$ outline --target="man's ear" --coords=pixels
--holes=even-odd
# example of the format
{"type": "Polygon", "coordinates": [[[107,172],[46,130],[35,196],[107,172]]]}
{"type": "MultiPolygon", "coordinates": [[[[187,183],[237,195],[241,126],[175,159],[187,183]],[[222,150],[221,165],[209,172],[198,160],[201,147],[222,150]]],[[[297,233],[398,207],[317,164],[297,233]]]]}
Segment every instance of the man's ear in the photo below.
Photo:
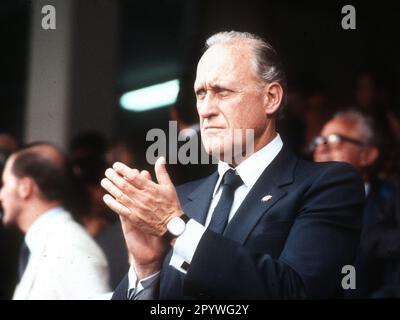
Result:
{"type": "Polygon", "coordinates": [[[361,157],[361,163],[362,167],[368,167],[374,164],[374,163],[377,159],[379,155],[379,150],[374,146],[366,146],[362,152],[361,157]]]}
{"type": "Polygon", "coordinates": [[[33,192],[35,187],[35,183],[32,178],[28,177],[24,177],[19,179],[18,184],[17,191],[20,198],[25,200],[31,196],[33,192]]]}
{"type": "Polygon", "coordinates": [[[281,85],[277,82],[271,82],[264,87],[264,103],[266,115],[269,117],[270,116],[275,115],[279,108],[283,97],[283,89],[281,85]]]}

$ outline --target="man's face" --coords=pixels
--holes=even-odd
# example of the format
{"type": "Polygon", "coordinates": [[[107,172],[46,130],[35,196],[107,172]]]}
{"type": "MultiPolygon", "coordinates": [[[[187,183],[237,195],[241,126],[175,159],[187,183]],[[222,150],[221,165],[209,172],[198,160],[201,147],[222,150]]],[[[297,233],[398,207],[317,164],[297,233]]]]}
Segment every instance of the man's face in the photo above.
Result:
{"type": "Polygon", "coordinates": [[[15,224],[21,212],[20,201],[17,189],[18,183],[18,179],[12,174],[11,169],[13,159],[10,157],[5,166],[2,177],[3,185],[0,192],[0,197],[1,205],[3,210],[3,214],[2,221],[4,225],[8,225],[15,224]]]}
{"type": "Polygon", "coordinates": [[[251,63],[251,51],[249,45],[237,42],[233,45],[214,45],[206,51],[198,63],[196,79],[194,87],[197,100],[197,109],[199,114],[201,131],[204,146],[206,151],[220,157],[222,161],[225,153],[235,155],[236,146],[241,145],[245,151],[245,139],[240,140],[234,137],[233,130],[239,129],[239,136],[244,137],[245,129],[254,129],[254,146],[255,152],[265,144],[265,136],[268,122],[264,106],[264,94],[262,90],[262,83],[254,73],[251,63]]]}
{"type": "MultiPolygon", "coordinates": [[[[339,161],[349,163],[361,170],[363,166],[362,155],[362,149],[363,147],[351,142],[345,141],[332,144],[322,144],[318,145],[314,153],[314,161],[318,162],[333,161],[339,161]]],[[[359,129],[353,121],[345,118],[335,118],[326,123],[321,132],[321,136],[326,137],[331,134],[336,134],[351,138],[355,140],[361,141],[361,134],[359,129]]]]}

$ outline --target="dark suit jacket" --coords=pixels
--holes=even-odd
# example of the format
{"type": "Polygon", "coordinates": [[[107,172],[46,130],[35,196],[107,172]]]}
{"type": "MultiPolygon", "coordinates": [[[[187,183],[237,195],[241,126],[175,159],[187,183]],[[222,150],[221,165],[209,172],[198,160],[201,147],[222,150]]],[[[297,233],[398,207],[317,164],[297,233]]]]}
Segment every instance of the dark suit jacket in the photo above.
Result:
{"type": "MultiPolygon", "coordinates": [[[[171,251],[166,257],[161,273],[159,299],[182,299],[186,298],[205,299],[264,299],[329,298],[337,294],[343,276],[341,272],[343,265],[352,264],[358,244],[364,195],[364,187],[360,176],[352,166],[341,163],[324,163],[316,164],[298,159],[284,147],[274,160],[263,173],[245,199],[222,235],[206,230],[198,246],[186,276],[169,265],[171,251]],[[271,199],[265,203],[260,200],[266,195],[272,195],[271,199]]],[[[177,189],[184,212],[197,221],[204,224],[217,178],[219,173],[214,173],[210,177],[185,184],[177,189]]],[[[115,291],[114,298],[126,298],[126,278],[115,291]]]]}
{"type": "Polygon", "coordinates": [[[365,202],[363,217],[362,222],[361,241],[356,255],[355,266],[357,273],[357,289],[346,292],[346,297],[353,298],[367,298],[384,284],[385,280],[385,261],[392,260],[388,253],[393,252],[392,247],[397,249],[398,257],[400,257],[400,245],[399,218],[396,223],[395,212],[393,209],[396,199],[396,186],[393,182],[375,179],[371,183],[369,192],[365,202]]]}
{"type": "Polygon", "coordinates": [[[375,213],[375,219],[369,219],[372,221],[365,225],[362,235],[362,243],[363,255],[368,273],[368,278],[366,282],[368,291],[363,291],[364,296],[369,296],[377,298],[400,298],[400,183],[395,184],[387,182],[380,184],[380,198],[376,200],[376,205],[380,205],[378,210],[375,213]]]}

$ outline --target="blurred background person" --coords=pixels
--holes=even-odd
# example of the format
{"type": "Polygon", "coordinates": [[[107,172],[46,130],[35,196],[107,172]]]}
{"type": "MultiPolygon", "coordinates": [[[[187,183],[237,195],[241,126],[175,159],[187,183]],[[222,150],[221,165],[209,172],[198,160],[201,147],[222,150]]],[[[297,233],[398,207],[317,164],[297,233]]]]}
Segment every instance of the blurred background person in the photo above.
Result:
{"type": "Polygon", "coordinates": [[[129,166],[134,166],[137,162],[135,156],[135,148],[131,140],[125,137],[117,137],[112,139],[108,146],[105,157],[106,157],[107,167],[118,161],[122,162],[129,166]]]}
{"type": "Polygon", "coordinates": [[[349,110],[336,113],[328,122],[324,124],[320,132],[320,136],[314,137],[311,148],[314,152],[313,156],[316,162],[337,161],[346,162],[351,164],[359,170],[363,177],[366,184],[367,190],[371,182],[371,168],[378,159],[379,154],[377,133],[374,131],[372,119],[365,116],[360,112],[353,110],[349,110]]]}
{"type": "MultiPolygon", "coordinates": [[[[179,100],[176,106],[170,108],[170,117],[171,121],[176,121],[178,137],[181,136],[176,142],[177,148],[177,164],[172,164],[167,161],[168,165],[167,168],[170,173],[171,178],[176,185],[182,184],[187,182],[206,177],[207,176],[214,172],[217,166],[212,163],[212,157],[207,154],[204,148],[200,132],[200,126],[198,116],[192,117],[190,111],[195,110],[194,108],[185,108],[182,100],[179,100]],[[195,156],[190,158],[196,159],[196,163],[192,163],[190,162],[186,164],[181,163],[181,159],[179,157],[179,150],[187,143],[195,145],[197,147],[189,150],[195,152],[196,152],[195,156]],[[208,163],[201,163],[201,153],[205,154],[208,163]]],[[[192,105],[196,105],[194,101],[192,105]]],[[[168,154],[166,158],[168,160],[168,154]]],[[[188,152],[186,155],[189,156],[188,152]]],[[[190,100],[188,102],[192,103],[190,100]]]]}
{"type": "Polygon", "coordinates": [[[108,208],[103,204],[102,197],[104,193],[102,189],[99,185],[100,177],[107,167],[105,156],[107,148],[107,140],[100,134],[96,132],[88,132],[76,137],[71,141],[69,151],[69,156],[71,160],[72,168],[74,174],[80,182],[82,190],[75,202],[80,205],[75,208],[76,219],[82,223],[90,235],[94,237],[113,221],[115,221],[115,217],[109,213],[108,208]]]}
{"type": "Polygon", "coordinates": [[[109,282],[111,289],[115,287],[123,277],[128,266],[128,254],[119,219],[110,211],[103,201],[104,190],[100,185],[100,181],[103,176],[109,162],[113,163],[116,161],[126,162],[132,165],[134,160],[134,150],[132,145],[128,139],[120,138],[116,138],[108,145],[107,139],[97,132],[88,132],[74,138],[71,142],[70,147],[70,154],[75,181],[76,188],[81,191],[74,193],[70,202],[72,204],[76,219],[80,221],[104,252],[109,266],[110,274],[109,282]]]}
{"type": "Polygon", "coordinates": [[[304,118],[305,112],[307,110],[307,100],[303,88],[297,87],[299,86],[288,84],[287,100],[287,104],[284,109],[280,112],[281,116],[277,120],[277,128],[280,134],[291,150],[298,155],[302,154],[303,149],[306,144],[305,140],[306,134],[306,123],[304,118]]]}
{"type": "Polygon", "coordinates": [[[353,96],[350,101],[355,107],[358,110],[374,119],[377,130],[385,137],[382,142],[380,151],[385,153],[380,164],[383,170],[379,173],[386,178],[391,178],[398,176],[399,170],[398,155],[400,151],[400,120],[398,110],[396,113],[396,107],[395,98],[396,92],[393,85],[396,81],[393,79],[393,75],[388,72],[384,73],[366,69],[359,72],[356,74],[353,96]]]}
{"type": "Polygon", "coordinates": [[[372,119],[358,111],[352,110],[347,110],[335,114],[323,127],[319,135],[314,139],[311,149],[314,151],[313,155],[316,162],[336,161],[346,162],[351,164],[358,169],[362,176],[365,184],[366,200],[364,208],[362,238],[356,259],[355,264],[357,275],[357,289],[349,291],[349,297],[361,297],[366,298],[375,290],[382,285],[382,269],[379,263],[370,259],[366,254],[363,242],[368,240],[364,235],[366,229],[370,226],[375,225],[380,218],[382,209],[390,203],[395,196],[395,186],[393,182],[389,180],[383,180],[379,178],[381,141],[380,134],[376,131],[376,127],[372,119]]]}
{"type": "Polygon", "coordinates": [[[19,143],[16,137],[15,138],[12,134],[6,133],[0,133],[0,149],[2,152],[11,153],[16,151],[19,147],[19,143]]]}
{"type": "Polygon", "coordinates": [[[10,156],[6,163],[3,173],[3,186],[0,193],[0,199],[4,211],[3,222],[6,226],[15,224],[25,235],[24,241],[20,251],[19,270],[20,279],[12,299],[87,299],[96,294],[103,293],[109,290],[107,261],[101,249],[81,226],[73,220],[70,214],[62,207],[65,194],[68,190],[69,184],[66,160],[62,152],[53,145],[46,143],[39,143],[20,150],[10,156]]]}
{"type": "MultiPolygon", "coordinates": [[[[112,288],[115,288],[124,276],[129,265],[128,251],[123,234],[120,220],[117,219],[96,236],[96,240],[103,249],[105,253],[110,266],[110,283],[112,288]]],[[[115,162],[119,161],[127,164],[133,166],[137,163],[136,148],[131,139],[124,137],[114,137],[108,145],[106,152],[106,161],[108,166],[110,166],[115,162]]],[[[98,186],[100,186],[101,177],[98,176],[98,186]]],[[[112,213],[108,211],[108,214],[115,217],[112,213]]],[[[103,206],[105,205],[101,198],[100,200],[103,206]]],[[[105,174],[103,170],[101,174],[105,174]]],[[[109,210],[108,207],[105,209],[109,210]]]]}

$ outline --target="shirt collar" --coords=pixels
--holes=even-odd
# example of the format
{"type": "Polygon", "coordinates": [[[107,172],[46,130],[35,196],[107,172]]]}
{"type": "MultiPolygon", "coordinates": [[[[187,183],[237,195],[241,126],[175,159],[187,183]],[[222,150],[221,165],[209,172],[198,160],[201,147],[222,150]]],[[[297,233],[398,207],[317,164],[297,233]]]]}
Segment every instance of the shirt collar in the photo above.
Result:
{"type": "Polygon", "coordinates": [[[30,251],[30,252],[39,251],[43,244],[44,244],[47,233],[43,231],[49,223],[54,217],[58,216],[64,212],[64,209],[61,207],[56,207],[46,211],[35,220],[27,232],[25,236],[25,241],[30,251]]]}
{"type": "MultiPolygon", "coordinates": [[[[244,184],[247,188],[251,189],[254,185],[263,172],[278,154],[282,148],[283,144],[282,140],[279,134],[277,133],[276,137],[269,143],[246,159],[236,167],[237,174],[240,176],[244,184]]],[[[217,181],[216,186],[214,190],[213,197],[216,194],[220,186],[223,177],[226,171],[233,168],[229,166],[226,162],[219,161],[218,165],[218,169],[219,177],[217,181]]]]}

